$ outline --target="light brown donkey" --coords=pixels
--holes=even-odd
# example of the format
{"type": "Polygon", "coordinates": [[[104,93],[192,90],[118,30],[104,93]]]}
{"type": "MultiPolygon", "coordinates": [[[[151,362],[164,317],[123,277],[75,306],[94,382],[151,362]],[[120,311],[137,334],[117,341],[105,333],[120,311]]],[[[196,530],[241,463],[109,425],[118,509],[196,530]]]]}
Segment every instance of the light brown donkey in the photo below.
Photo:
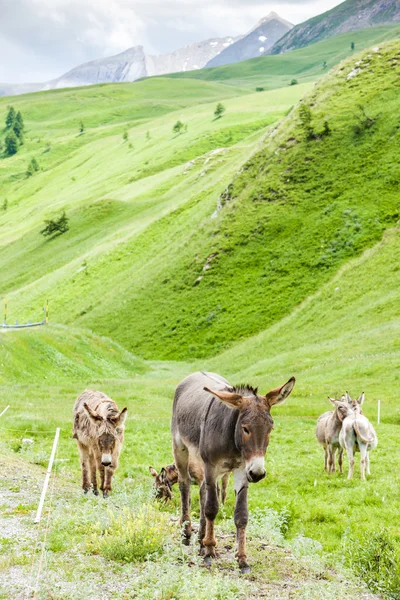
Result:
{"type": "Polygon", "coordinates": [[[127,415],[127,407],[120,412],[115,402],[103,393],[98,391],[86,390],[76,400],[73,411],[74,420],[73,437],[77,439],[82,469],[82,487],[86,495],[92,485],[94,495],[98,495],[97,469],[100,474],[100,489],[103,493],[104,498],[108,497],[112,489],[112,478],[117,467],[124,437],[124,426],[127,415]]]}

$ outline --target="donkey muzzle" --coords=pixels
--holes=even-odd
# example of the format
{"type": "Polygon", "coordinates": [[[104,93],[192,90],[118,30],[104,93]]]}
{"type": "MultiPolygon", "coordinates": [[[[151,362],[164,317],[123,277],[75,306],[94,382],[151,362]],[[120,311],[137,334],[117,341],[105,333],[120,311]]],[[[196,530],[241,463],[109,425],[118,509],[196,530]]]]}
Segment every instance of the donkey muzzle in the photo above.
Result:
{"type": "Polygon", "coordinates": [[[264,462],[264,457],[256,457],[250,461],[246,467],[246,472],[247,478],[250,483],[256,483],[263,479],[266,475],[266,472],[264,462]]]}
{"type": "Polygon", "coordinates": [[[104,466],[110,466],[112,462],[112,458],[111,454],[102,454],[101,460],[101,464],[104,466]]]}

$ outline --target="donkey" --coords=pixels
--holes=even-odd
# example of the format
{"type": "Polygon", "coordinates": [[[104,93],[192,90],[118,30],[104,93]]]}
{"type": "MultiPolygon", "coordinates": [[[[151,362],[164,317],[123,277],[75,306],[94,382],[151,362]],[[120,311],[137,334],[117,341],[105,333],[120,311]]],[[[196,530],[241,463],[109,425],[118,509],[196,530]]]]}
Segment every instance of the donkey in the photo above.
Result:
{"type": "Polygon", "coordinates": [[[97,469],[100,474],[100,489],[103,493],[104,498],[108,497],[112,489],[112,477],[118,465],[118,461],[124,438],[124,427],[127,415],[127,407],[120,412],[115,402],[103,393],[98,391],[86,390],[76,400],[73,411],[74,419],[73,436],[77,441],[80,454],[82,473],[82,487],[85,494],[89,491],[91,483],[95,496],[99,495],[97,479],[97,469]]]}
{"type": "Polygon", "coordinates": [[[266,475],[264,460],[273,424],[270,412],[272,406],[283,403],[292,391],[295,384],[293,376],[287,383],[263,396],[258,395],[257,389],[247,385],[231,386],[227,380],[213,373],[198,372],[190,375],[179,384],[175,393],[171,426],[174,456],[177,468],[181,498],[181,523],[183,527],[183,542],[189,545],[191,534],[190,507],[190,488],[189,453],[204,462],[204,479],[200,487],[200,526],[198,536],[205,563],[209,567],[215,555],[215,544],[214,523],[219,507],[217,488],[217,478],[233,470],[236,501],[234,514],[237,536],[237,560],[242,573],[250,572],[246,552],[246,528],[248,520],[248,484],[261,481],[266,475]]]}
{"type": "MultiPolygon", "coordinates": [[[[151,465],[149,468],[150,473],[153,475],[156,494],[156,498],[160,500],[164,499],[164,503],[167,503],[172,497],[172,486],[178,482],[178,471],[176,466],[174,463],[163,467],[159,474],[151,465]]],[[[204,469],[201,461],[189,460],[189,471],[191,482],[195,483],[200,486],[204,478],[204,469]]],[[[222,504],[225,504],[227,493],[227,488],[229,483],[230,473],[225,473],[221,479],[221,488],[217,487],[221,497],[222,504]]]]}
{"type": "Polygon", "coordinates": [[[320,416],[317,422],[316,435],[318,442],[323,446],[325,455],[324,465],[325,471],[332,473],[336,471],[335,458],[336,451],[339,450],[338,456],[339,470],[341,474],[343,471],[343,449],[340,445],[339,440],[339,435],[341,431],[343,422],[346,417],[354,413],[345,395],[344,394],[339,402],[328,396],[329,401],[334,405],[335,410],[326,412],[320,416]]]}
{"type": "Polygon", "coordinates": [[[342,448],[346,450],[349,460],[349,468],[348,479],[352,479],[354,472],[354,455],[359,449],[361,458],[360,463],[360,475],[362,480],[365,480],[365,474],[370,475],[370,466],[369,451],[374,449],[378,446],[378,441],[376,433],[372,425],[366,417],[362,413],[361,406],[366,398],[363,392],[357,401],[351,399],[346,391],[346,395],[350,399],[354,407],[353,414],[344,419],[342,428],[339,437],[339,441],[342,448]]]}

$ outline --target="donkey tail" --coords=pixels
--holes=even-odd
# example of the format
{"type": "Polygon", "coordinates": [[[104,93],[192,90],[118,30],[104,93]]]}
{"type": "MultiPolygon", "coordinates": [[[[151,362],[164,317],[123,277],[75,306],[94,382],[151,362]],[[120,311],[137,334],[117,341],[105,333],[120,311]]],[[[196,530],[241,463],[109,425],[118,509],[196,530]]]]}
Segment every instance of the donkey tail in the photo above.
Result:
{"type": "Polygon", "coordinates": [[[373,440],[365,438],[360,432],[357,420],[354,420],[354,429],[358,438],[365,444],[371,444],[373,440]]]}

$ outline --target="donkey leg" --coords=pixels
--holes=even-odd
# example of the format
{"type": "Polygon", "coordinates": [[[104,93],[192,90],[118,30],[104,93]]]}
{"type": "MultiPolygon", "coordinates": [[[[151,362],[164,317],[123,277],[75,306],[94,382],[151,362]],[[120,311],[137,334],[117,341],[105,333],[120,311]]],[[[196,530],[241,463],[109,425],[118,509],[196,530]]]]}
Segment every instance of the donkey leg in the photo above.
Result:
{"type": "Polygon", "coordinates": [[[201,551],[203,547],[203,539],[205,535],[206,523],[205,509],[206,493],[206,484],[204,479],[200,486],[200,525],[198,535],[198,539],[200,546],[201,551]]]}
{"type": "Polygon", "coordinates": [[[96,497],[99,493],[98,491],[97,476],[96,463],[94,455],[90,452],[89,459],[90,479],[91,481],[93,492],[96,497]]]}
{"type": "Polygon", "coordinates": [[[349,461],[349,469],[348,478],[350,481],[353,477],[354,469],[354,455],[353,446],[348,444],[346,448],[349,461]]]}
{"type": "Polygon", "coordinates": [[[325,445],[324,450],[324,469],[327,473],[329,471],[328,462],[328,449],[325,445]]]}
{"type": "Polygon", "coordinates": [[[339,472],[342,473],[343,473],[343,448],[340,448],[338,454],[339,472]]]}
{"type": "Polygon", "coordinates": [[[227,473],[222,477],[221,484],[221,498],[222,504],[225,504],[227,493],[227,489],[229,484],[230,474],[231,473],[227,473]]]}
{"type": "Polygon", "coordinates": [[[366,457],[366,473],[367,475],[371,475],[370,468],[370,458],[369,453],[367,450],[366,457]]]}
{"type": "Polygon", "coordinates": [[[237,534],[237,550],[236,557],[238,560],[239,567],[242,574],[250,573],[250,568],[247,562],[246,543],[246,528],[248,521],[248,503],[247,499],[248,491],[248,480],[244,469],[234,471],[234,485],[236,498],[236,502],[234,516],[237,534]]]}
{"type": "Polygon", "coordinates": [[[176,465],[178,472],[178,479],[181,498],[181,525],[183,526],[182,541],[185,545],[189,545],[192,531],[191,524],[190,512],[191,496],[190,492],[191,480],[189,470],[189,453],[187,449],[179,439],[179,442],[174,439],[173,446],[173,451],[176,465]]]}
{"type": "Polygon", "coordinates": [[[78,446],[80,454],[80,458],[82,474],[82,488],[85,494],[89,491],[90,487],[89,466],[89,455],[88,448],[82,444],[78,440],[78,446]]]}
{"type": "Polygon", "coordinates": [[[109,466],[105,468],[104,486],[103,491],[103,498],[107,498],[112,490],[112,479],[115,471],[114,467],[109,466]]]}
{"type": "Polygon", "coordinates": [[[205,485],[206,489],[205,510],[204,510],[206,521],[205,534],[203,539],[204,553],[204,559],[207,566],[211,565],[211,559],[216,557],[215,549],[216,543],[214,527],[214,522],[219,510],[219,503],[216,480],[215,474],[210,469],[206,469],[205,474],[205,485]]]}
{"type": "Polygon", "coordinates": [[[367,463],[367,446],[364,444],[359,442],[360,456],[360,476],[362,480],[365,480],[365,474],[367,463]]]}
{"type": "Polygon", "coordinates": [[[337,448],[336,447],[332,447],[331,450],[331,471],[332,473],[336,472],[336,452],[337,448]]]}

